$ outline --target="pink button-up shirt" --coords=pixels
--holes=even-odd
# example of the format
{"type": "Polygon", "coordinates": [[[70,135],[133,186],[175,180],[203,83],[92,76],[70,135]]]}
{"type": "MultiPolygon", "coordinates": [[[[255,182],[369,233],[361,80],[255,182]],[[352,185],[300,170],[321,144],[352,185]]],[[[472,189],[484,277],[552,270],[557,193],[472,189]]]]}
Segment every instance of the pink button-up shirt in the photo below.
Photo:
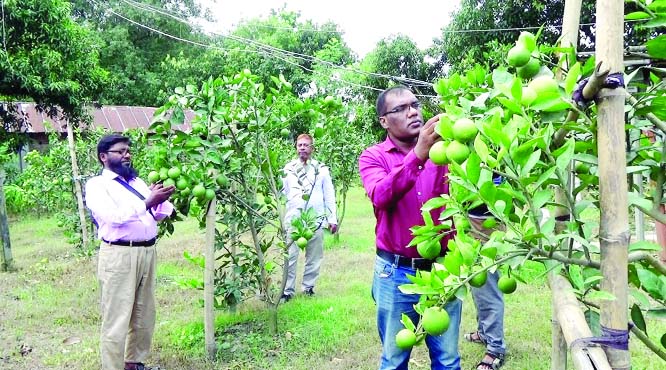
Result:
{"type": "MultiPolygon", "coordinates": [[[[410,227],[424,224],[420,209],[422,205],[430,199],[444,194],[448,194],[447,167],[434,165],[430,160],[422,161],[411,150],[407,153],[402,152],[388,137],[385,141],[366,149],[359,158],[359,166],[362,183],[373,205],[376,218],[376,247],[392,253],[412,258],[420,257],[415,247],[406,247],[412,239],[410,227]]],[[[438,219],[442,209],[431,211],[435,224],[441,223],[438,219]]],[[[449,237],[443,237],[442,246],[446,246],[449,237]]]]}
{"type": "MultiPolygon", "coordinates": [[[[114,179],[119,176],[112,171],[104,169],[101,175],[94,177],[87,181],[85,188],[85,197],[86,205],[91,211],[93,216],[98,224],[98,238],[108,241],[143,241],[157,237],[157,221],[164,219],[173,212],[173,206],[170,202],[166,201],[159,205],[151,208],[153,215],[147,210],[144,201],[114,179]]],[[[151,192],[148,186],[140,178],[135,178],[128,183],[147,199],[151,192]]]]}

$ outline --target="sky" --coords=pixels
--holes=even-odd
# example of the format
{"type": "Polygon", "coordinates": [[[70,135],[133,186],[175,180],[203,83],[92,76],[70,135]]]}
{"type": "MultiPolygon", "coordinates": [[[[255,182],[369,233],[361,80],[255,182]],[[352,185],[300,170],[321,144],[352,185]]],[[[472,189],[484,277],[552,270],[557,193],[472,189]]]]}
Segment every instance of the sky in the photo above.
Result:
{"type": "Polygon", "coordinates": [[[459,0],[411,0],[403,1],[387,0],[383,1],[369,0],[335,0],[329,1],[308,0],[199,0],[204,4],[208,4],[218,22],[210,27],[215,32],[226,32],[238,24],[240,20],[267,16],[271,9],[279,9],[286,3],[286,10],[301,12],[301,20],[311,19],[315,24],[322,24],[330,20],[339,25],[344,34],[343,38],[347,45],[361,57],[373,49],[378,41],[393,34],[403,34],[409,37],[422,49],[429,47],[434,37],[441,37],[441,28],[449,22],[451,12],[458,6],[459,0]]]}

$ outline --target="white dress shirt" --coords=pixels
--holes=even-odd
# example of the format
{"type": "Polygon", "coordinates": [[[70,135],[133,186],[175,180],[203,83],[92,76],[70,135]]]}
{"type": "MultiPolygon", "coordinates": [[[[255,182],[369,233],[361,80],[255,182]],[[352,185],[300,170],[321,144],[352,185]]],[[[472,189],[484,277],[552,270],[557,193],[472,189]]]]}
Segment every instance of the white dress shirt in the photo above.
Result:
{"type": "Polygon", "coordinates": [[[324,218],[317,221],[323,221],[322,227],[326,227],[330,224],[337,224],[335,197],[335,192],[328,167],[311,158],[305,165],[301,160],[297,158],[286,164],[284,168],[283,191],[287,198],[286,208],[285,223],[289,226],[293,218],[298,216],[307,203],[308,208],[314,208],[317,216],[324,218]],[[309,194],[310,198],[307,202],[303,197],[304,194],[309,194]]]}

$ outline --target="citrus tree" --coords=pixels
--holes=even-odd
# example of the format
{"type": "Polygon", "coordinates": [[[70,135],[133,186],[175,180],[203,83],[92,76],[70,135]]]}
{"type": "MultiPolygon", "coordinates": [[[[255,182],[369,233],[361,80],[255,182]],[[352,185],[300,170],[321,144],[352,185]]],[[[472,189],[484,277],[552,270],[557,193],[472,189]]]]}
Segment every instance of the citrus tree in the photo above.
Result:
{"type": "MultiPolygon", "coordinates": [[[[405,330],[416,332],[416,343],[426,335],[438,335],[427,326],[430,309],[444,305],[450,299],[464,296],[469,286],[483,286],[487,271],[504,270],[497,287],[506,294],[514,293],[521,279],[520,269],[529,260],[545,263],[547,269],[564,275],[571,283],[579,300],[584,304],[591,327],[599,324],[599,306],[615,296],[601,288],[600,247],[594,241],[600,239],[600,215],[596,112],[571,99],[581,78],[593,73],[594,61],[572,64],[561,81],[556,80],[553,71],[562,60],[551,56],[554,49],[537,45],[535,35],[523,32],[507,56],[508,63],[491,71],[477,65],[465,73],[441,79],[434,84],[444,112],[436,129],[443,139],[431,148],[430,159],[435,163],[449,166],[451,193],[432,199],[423,206],[425,225],[412,227],[414,237],[411,243],[425,259],[439,255],[439,240],[454,227],[458,233],[449,243],[446,256],[438,258],[431,271],[419,271],[401,291],[423,295],[416,309],[424,318],[417,327],[404,316],[405,330]],[[492,216],[484,222],[483,229],[494,230],[487,242],[479,242],[480,231],[471,227],[467,211],[483,204],[492,216]],[[441,215],[442,225],[434,225],[429,211],[446,206],[441,215]],[[566,216],[556,219],[543,210],[566,216]],[[556,188],[564,192],[564,197],[555,197],[556,188]]],[[[629,246],[629,273],[630,293],[635,302],[631,310],[632,321],[641,332],[647,333],[644,312],[662,316],[666,309],[666,268],[651,255],[660,246],[647,242],[636,242],[629,246]]],[[[627,153],[627,173],[659,173],[663,178],[663,141],[653,144],[642,138],[639,146],[627,153]]],[[[658,190],[657,197],[631,192],[629,204],[647,212],[660,202],[662,193],[658,190]]],[[[643,100],[643,111],[631,105],[626,108],[634,115],[647,114],[649,104],[643,100]]],[[[666,357],[646,336],[640,338],[661,357],[666,357]]],[[[568,60],[576,61],[572,50],[560,50],[568,60]]],[[[633,78],[635,74],[626,77],[625,82],[633,78]]]]}
{"type": "MultiPolygon", "coordinates": [[[[286,280],[286,272],[288,244],[309,236],[317,216],[305,211],[289,225],[284,224],[284,201],[282,193],[282,168],[294,154],[291,127],[302,114],[304,102],[292,93],[290,83],[281,76],[272,78],[267,84],[247,69],[232,76],[209,79],[199,87],[192,85],[177,89],[166,104],[157,110],[149,141],[154,171],[148,174],[148,181],[175,185],[177,190],[172,199],[179,215],[165,223],[164,230],[171,233],[174,229],[173,221],[189,216],[198,218],[202,229],[206,224],[205,217],[211,204],[216,204],[215,256],[205,256],[216,260],[215,285],[216,307],[229,307],[250,296],[259,296],[268,304],[271,313],[270,328],[275,332],[277,324],[277,308],[286,280]],[[173,130],[173,125],[182,122],[186,111],[193,111],[192,132],[173,130]]],[[[324,104],[309,104],[308,114],[331,110],[324,104]]],[[[203,265],[203,258],[186,255],[193,261],[203,265]]],[[[202,288],[202,281],[189,281],[192,286],[202,288]]]]}

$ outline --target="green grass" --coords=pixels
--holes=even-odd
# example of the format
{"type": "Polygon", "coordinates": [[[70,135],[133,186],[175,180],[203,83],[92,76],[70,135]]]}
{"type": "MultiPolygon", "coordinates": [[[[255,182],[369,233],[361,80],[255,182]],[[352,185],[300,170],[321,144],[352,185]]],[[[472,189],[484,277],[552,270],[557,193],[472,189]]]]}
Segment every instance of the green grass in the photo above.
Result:
{"type": "MultiPolygon", "coordinates": [[[[158,315],[150,362],[169,370],[194,369],[376,369],[381,349],[375,323],[375,309],[370,293],[374,255],[374,217],[371,206],[361,189],[354,188],[348,198],[349,205],[338,242],[328,235],[325,244],[325,258],[314,298],[299,296],[279,307],[278,321],[279,335],[267,334],[267,312],[262,302],[252,299],[239,305],[236,313],[218,311],[216,319],[218,358],[213,364],[204,358],[201,291],[183,288],[177,284],[180,279],[201,278],[201,270],[183,258],[183,251],[195,255],[201,254],[204,237],[196,222],[190,221],[176,225],[176,234],[159,242],[157,303],[158,315]]],[[[0,368],[9,370],[30,369],[99,369],[99,341],[98,288],[95,274],[96,258],[79,257],[66,242],[51,218],[13,220],[11,227],[13,253],[19,272],[0,274],[0,368]],[[22,347],[33,349],[23,357],[20,353],[22,347]],[[74,345],[62,342],[74,338],[74,345]]],[[[520,271],[529,284],[520,284],[516,293],[506,296],[505,328],[509,351],[505,369],[550,369],[551,297],[541,265],[532,262],[520,271]]],[[[666,365],[637,340],[631,339],[632,365],[637,369],[662,369],[666,365]]],[[[483,354],[483,347],[460,340],[463,370],[472,368],[483,354]]],[[[471,298],[464,301],[461,334],[475,329],[475,313],[471,298]]],[[[412,356],[411,369],[429,369],[429,361],[425,347],[416,347],[412,356]]],[[[665,323],[649,318],[650,334],[656,341],[666,329],[665,323]]],[[[299,265],[299,282],[303,263],[302,256],[299,265]]]]}

